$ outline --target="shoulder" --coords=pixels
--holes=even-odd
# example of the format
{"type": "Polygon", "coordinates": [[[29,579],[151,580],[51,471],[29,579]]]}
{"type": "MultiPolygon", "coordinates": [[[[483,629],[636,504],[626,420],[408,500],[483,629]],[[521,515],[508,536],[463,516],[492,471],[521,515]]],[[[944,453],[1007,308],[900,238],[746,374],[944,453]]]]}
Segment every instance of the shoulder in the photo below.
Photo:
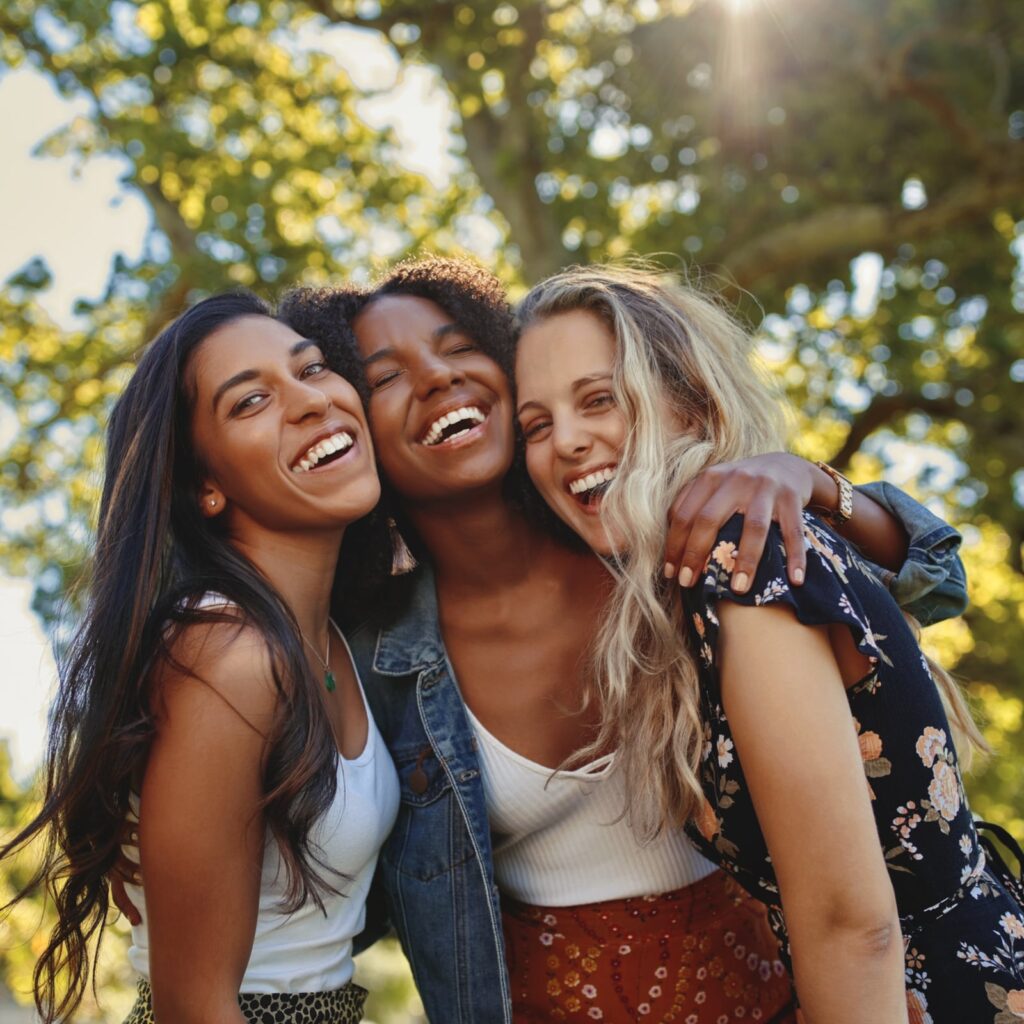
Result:
{"type": "Polygon", "coordinates": [[[264,635],[239,615],[228,620],[190,623],[178,630],[168,644],[166,656],[154,673],[153,687],[157,717],[167,723],[184,715],[190,718],[201,713],[217,720],[234,718],[265,735],[277,709],[281,695],[270,647],[264,635]]]}
{"type": "Polygon", "coordinates": [[[705,591],[709,589],[721,596],[730,596],[738,602],[759,605],[781,600],[810,599],[824,591],[831,592],[848,589],[852,580],[862,577],[873,586],[882,586],[870,569],[846,542],[810,513],[804,513],[802,541],[807,554],[806,583],[795,587],[789,582],[786,564],[786,547],[777,523],[771,523],[752,586],[744,596],[732,593],[732,576],[743,528],[743,516],[737,513],[721,529],[706,566],[703,579],[705,591]]]}
{"type": "Polygon", "coordinates": [[[888,622],[893,616],[884,610],[893,603],[886,591],[864,563],[842,539],[811,515],[804,514],[803,542],[807,552],[806,579],[801,586],[789,582],[786,566],[786,551],[778,525],[772,523],[755,576],[746,591],[738,594],[733,588],[733,573],[742,526],[742,516],[734,516],[720,532],[699,584],[683,594],[693,629],[699,634],[702,660],[710,665],[723,617],[735,625],[742,624],[743,635],[763,640],[763,627],[776,631],[782,628],[846,626],[850,630],[861,653],[873,661],[887,659],[878,642],[886,637],[876,635],[870,622],[877,612],[888,622]]]}

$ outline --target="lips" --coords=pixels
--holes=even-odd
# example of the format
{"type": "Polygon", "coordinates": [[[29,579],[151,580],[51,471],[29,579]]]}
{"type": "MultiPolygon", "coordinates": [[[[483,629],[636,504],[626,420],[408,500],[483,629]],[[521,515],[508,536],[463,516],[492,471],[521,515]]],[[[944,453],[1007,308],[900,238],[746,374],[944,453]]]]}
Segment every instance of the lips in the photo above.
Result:
{"type": "Polygon", "coordinates": [[[422,434],[419,443],[427,447],[436,447],[452,441],[468,433],[486,420],[488,414],[485,408],[477,403],[471,402],[451,407],[434,416],[422,434]]]}
{"type": "Polygon", "coordinates": [[[322,434],[310,444],[307,448],[293,463],[291,467],[293,473],[305,473],[325,464],[336,461],[349,452],[355,443],[352,434],[346,430],[335,430],[326,434],[322,434]]]}
{"type": "Polygon", "coordinates": [[[606,491],[617,474],[617,465],[611,464],[576,475],[566,483],[566,489],[576,502],[585,507],[595,506],[606,491]]]}

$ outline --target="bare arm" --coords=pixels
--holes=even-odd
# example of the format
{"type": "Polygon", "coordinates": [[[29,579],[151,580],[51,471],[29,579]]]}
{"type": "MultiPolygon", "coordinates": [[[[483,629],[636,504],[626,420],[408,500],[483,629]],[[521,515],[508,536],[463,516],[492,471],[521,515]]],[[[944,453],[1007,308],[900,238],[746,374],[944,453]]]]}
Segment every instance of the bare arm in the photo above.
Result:
{"type": "Polygon", "coordinates": [[[849,635],[836,633],[843,672],[826,629],[801,626],[791,611],[782,607],[749,607],[722,600],[718,603],[723,702],[757,815],[774,864],[791,940],[795,982],[807,1024],[907,1024],[902,942],[894,895],[884,863],[851,714],[844,689],[844,673],[852,683],[859,668],[849,635]]]}
{"type": "MultiPolygon", "coordinates": [[[[736,512],[744,513],[744,527],[732,583],[734,591],[745,592],[756,571],[772,520],[778,521],[787,550],[787,571],[791,582],[800,586],[806,568],[801,513],[809,505],[835,510],[838,503],[838,485],[814,463],[786,453],[773,453],[709,467],[685,487],[672,505],[666,549],[666,576],[678,575],[681,584],[687,587],[698,579],[722,525],[736,512]]],[[[854,516],[838,530],[874,563],[896,571],[903,565],[908,549],[908,539],[901,523],[873,499],[854,490],[854,516]]]]}
{"type": "Polygon", "coordinates": [[[192,627],[182,640],[186,662],[194,666],[194,676],[166,670],[158,682],[161,704],[156,736],[147,764],[141,795],[140,854],[144,870],[154,1011],[161,1024],[245,1024],[236,998],[252,946],[257,916],[263,841],[261,768],[266,730],[273,712],[274,696],[264,646],[257,634],[226,624],[192,627]]]}

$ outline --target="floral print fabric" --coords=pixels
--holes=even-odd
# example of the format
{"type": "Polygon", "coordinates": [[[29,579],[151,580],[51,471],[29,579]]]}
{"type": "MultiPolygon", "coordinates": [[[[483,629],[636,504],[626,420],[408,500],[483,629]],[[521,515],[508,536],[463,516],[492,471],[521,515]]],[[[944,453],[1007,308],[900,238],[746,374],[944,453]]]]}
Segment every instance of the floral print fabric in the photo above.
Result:
{"type": "Polygon", "coordinates": [[[503,900],[503,921],[515,1024],[546,1024],[553,1021],[612,1024],[733,1024],[795,1024],[792,986],[762,904],[755,900],[724,872],[717,871],[678,892],[569,907],[539,907],[503,900]]]}
{"type": "Polygon", "coordinates": [[[704,736],[701,772],[706,804],[688,830],[702,851],[768,905],[772,924],[787,954],[788,940],[775,877],[723,708],[716,662],[718,601],[730,600],[749,605],[786,603],[806,626],[845,624],[872,667],[868,675],[847,691],[879,837],[898,904],[906,952],[906,977],[910,1024],[1022,1024],[1024,1014],[1024,891],[979,834],[968,807],[948,724],[935,684],[909,626],[886,590],[850,547],[812,516],[805,514],[806,578],[801,588],[789,585],[780,533],[774,526],[752,587],[740,596],[729,589],[743,520],[737,515],[723,529],[706,568],[702,586],[682,591],[701,678],[704,736]]]}

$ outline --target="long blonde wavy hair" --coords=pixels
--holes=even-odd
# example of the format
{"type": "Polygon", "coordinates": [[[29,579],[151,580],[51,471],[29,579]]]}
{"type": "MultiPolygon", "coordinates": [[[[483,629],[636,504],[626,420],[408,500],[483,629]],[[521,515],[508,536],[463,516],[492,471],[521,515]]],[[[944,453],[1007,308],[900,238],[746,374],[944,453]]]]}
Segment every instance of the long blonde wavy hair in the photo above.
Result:
{"type": "MultiPolygon", "coordinates": [[[[572,267],[532,288],[517,310],[521,329],[556,314],[585,309],[603,321],[617,341],[612,387],[628,427],[617,474],[601,502],[609,536],[629,538],[628,550],[607,560],[617,583],[594,650],[590,696],[600,701],[602,723],[594,741],[570,760],[576,765],[614,748],[627,781],[629,822],[642,840],[691,819],[704,800],[698,776],[703,740],[697,668],[688,646],[677,585],[662,578],[667,510],[683,486],[707,467],[785,448],[785,400],[754,357],[752,338],[713,297],[647,266],[632,264],[572,267]]],[[[970,741],[983,743],[957,684],[938,666],[931,665],[953,725],[970,741]]]]}

